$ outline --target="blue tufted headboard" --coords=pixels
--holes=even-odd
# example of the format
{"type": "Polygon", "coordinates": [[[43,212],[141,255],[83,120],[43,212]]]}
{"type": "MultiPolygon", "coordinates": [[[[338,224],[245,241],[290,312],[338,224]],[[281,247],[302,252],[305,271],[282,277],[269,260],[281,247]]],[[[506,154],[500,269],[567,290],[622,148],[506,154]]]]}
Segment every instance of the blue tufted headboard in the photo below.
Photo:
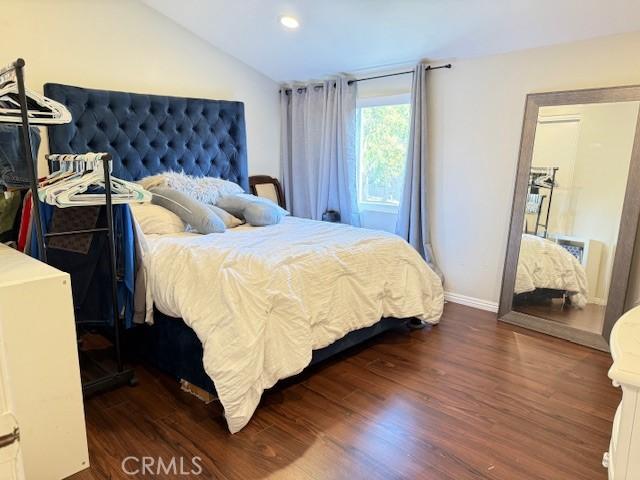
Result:
{"type": "Polygon", "coordinates": [[[244,105],[240,102],[170,97],[89,89],[51,83],[44,85],[44,95],[67,106],[74,118],[70,124],[49,126],[49,144],[51,153],[70,153],[107,152],[113,155],[113,174],[125,180],[137,180],[143,177],[169,170],[182,171],[190,175],[219,177],[237,183],[248,191],[248,176],[244,105]]]}

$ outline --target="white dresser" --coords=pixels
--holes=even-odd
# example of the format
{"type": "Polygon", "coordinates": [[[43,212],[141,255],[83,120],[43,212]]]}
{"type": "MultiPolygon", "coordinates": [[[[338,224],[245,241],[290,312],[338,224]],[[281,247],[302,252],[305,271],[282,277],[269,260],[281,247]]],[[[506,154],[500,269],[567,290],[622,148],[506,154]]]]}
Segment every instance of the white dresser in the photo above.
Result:
{"type": "Polygon", "coordinates": [[[0,480],[55,480],[64,478],[89,466],[80,373],[69,275],[0,244],[0,480]]]}
{"type": "Polygon", "coordinates": [[[615,325],[611,334],[610,347],[614,362],[609,372],[609,376],[615,386],[622,388],[623,398],[615,414],[609,451],[605,455],[603,463],[608,469],[610,480],[635,480],[640,479],[640,307],[636,307],[621,317],[615,325]]]}

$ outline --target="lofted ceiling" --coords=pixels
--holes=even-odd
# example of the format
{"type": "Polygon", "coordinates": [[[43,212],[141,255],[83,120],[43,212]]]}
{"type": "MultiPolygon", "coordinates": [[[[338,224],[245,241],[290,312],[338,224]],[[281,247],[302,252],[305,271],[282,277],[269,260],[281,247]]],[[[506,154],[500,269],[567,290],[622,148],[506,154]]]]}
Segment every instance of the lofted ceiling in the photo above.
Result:
{"type": "Polygon", "coordinates": [[[146,4],[222,50],[277,81],[307,80],[337,73],[370,70],[415,62],[422,57],[432,60],[481,56],[640,30],[640,0],[288,0],[141,0],[146,4]],[[285,14],[294,16],[301,22],[298,30],[287,30],[279,24],[278,17],[285,14]]]}

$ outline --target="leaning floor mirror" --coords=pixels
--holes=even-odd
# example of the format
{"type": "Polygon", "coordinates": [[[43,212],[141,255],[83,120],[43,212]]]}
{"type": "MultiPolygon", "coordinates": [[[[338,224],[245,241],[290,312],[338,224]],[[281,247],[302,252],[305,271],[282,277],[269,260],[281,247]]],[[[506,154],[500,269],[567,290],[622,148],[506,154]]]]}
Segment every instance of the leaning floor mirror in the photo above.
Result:
{"type": "Polygon", "coordinates": [[[640,85],[586,90],[533,94],[527,96],[509,235],[498,316],[500,320],[607,351],[610,330],[623,313],[640,212],[640,85]]]}

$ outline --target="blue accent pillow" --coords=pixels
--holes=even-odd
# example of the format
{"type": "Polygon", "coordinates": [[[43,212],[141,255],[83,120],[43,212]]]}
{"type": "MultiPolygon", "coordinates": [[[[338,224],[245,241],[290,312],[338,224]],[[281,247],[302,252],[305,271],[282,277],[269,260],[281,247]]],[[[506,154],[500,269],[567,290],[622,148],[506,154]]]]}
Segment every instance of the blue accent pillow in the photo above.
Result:
{"type": "Polygon", "coordinates": [[[219,198],[216,205],[231,214],[235,216],[243,219],[252,226],[266,226],[279,223],[284,216],[288,215],[288,212],[273,202],[267,199],[248,194],[238,194],[234,195],[226,195],[219,198]]]}
{"type": "Polygon", "coordinates": [[[171,211],[180,217],[185,222],[201,234],[218,233],[223,233],[225,230],[225,224],[221,218],[211,209],[206,205],[178,191],[162,187],[156,187],[149,190],[153,194],[152,203],[163,207],[171,211]]]}

